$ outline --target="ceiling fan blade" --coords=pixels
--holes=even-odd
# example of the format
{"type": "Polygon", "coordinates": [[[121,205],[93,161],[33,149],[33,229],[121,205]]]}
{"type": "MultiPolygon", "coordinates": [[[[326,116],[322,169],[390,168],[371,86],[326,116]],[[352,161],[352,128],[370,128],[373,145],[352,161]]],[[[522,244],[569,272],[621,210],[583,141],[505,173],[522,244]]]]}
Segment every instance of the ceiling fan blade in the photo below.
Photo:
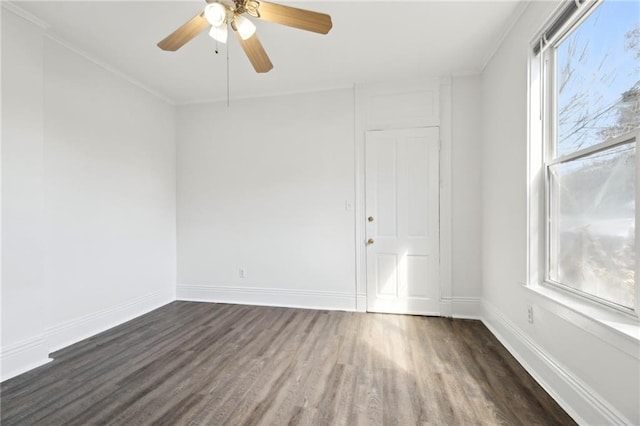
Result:
{"type": "Polygon", "coordinates": [[[271,70],[274,67],[256,34],[254,34],[249,38],[245,40],[242,39],[237,31],[234,31],[243,49],[253,66],[256,72],[261,73],[265,73],[271,70]]]}
{"type": "Polygon", "coordinates": [[[172,33],[164,39],[158,43],[158,47],[166,51],[176,51],[207,28],[210,26],[203,13],[200,13],[172,33]]]}
{"type": "Polygon", "coordinates": [[[300,29],[323,34],[327,34],[332,27],[332,23],[331,16],[327,14],[301,9],[263,1],[258,1],[257,11],[260,19],[300,29]]]}

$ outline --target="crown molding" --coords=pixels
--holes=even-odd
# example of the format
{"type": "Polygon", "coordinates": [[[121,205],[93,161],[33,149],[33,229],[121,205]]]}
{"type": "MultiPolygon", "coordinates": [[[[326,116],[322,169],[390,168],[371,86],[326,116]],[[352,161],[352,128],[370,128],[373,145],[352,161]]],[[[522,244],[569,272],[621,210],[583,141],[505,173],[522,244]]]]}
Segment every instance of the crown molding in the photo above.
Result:
{"type": "Polygon", "coordinates": [[[18,6],[15,2],[6,0],[0,0],[0,4],[3,9],[9,11],[31,23],[43,31],[44,36],[73,52],[88,61],[150,94],[170,105],[175,106],[176,102],[159,92],[149,87],[140,81],[110,65],[94,57],[63,38],[52,33],[50,30],[52,26],[47,22],[18,6]]]}
{"type": "Polygon", "coordinates": [[[170,105],[175,106],[176,102],[159,92],[149,87],[143,83],[118,69],[104,62],[97,59],[66,40],[49,32],[43,34],[49,39],[55,42],[90,62],[110,73],[122,79],[144,91],[152,95],[170,105]]]}
{"type": "Polygon", "coordinates": [[[18,6],[14,2],[5,0],[0,0],[0,4],[2,8],[13,13],[18,16],[24,19],[33,24],[39,28],[43,30],[48,30],[51,26],[50,24],[18,6]]]}
{"type": "Polygon", "coordinates": [[[456,72],[453,72],[451,75],[452,78],[466,77],[477,76],[482,75],[482,70],[474,70],[468,69],[470,70],[464,70],[456,72]]]}
{"type": "Polygon", "coordinates": [[[531,1],[529,0],[518,1],[516,8],[508,19],[507,24],[502,29],[499,35],[492,44],[493,47],[488,51],[481,64],[480,70],[482,73],[501,46],[508,35],[514,27],[531,3],[531,1]]]}
{"type": "Polygon", "coordinates": [[[266,98],[285,96],[290,96],[329,92],[343,90],[353,90],[353,84],[345,84],[343,85],[330,85],[323,87],[297,90],[283,91],[276,91],[252,95],[245,95],[231,96],[228,100],[226,96],[222,97],[217,97],[189,100],[181,102],[177,102],[175,106],[185,106],[205,104],[218,103],[230,101],[230,102],[266,98]]]}

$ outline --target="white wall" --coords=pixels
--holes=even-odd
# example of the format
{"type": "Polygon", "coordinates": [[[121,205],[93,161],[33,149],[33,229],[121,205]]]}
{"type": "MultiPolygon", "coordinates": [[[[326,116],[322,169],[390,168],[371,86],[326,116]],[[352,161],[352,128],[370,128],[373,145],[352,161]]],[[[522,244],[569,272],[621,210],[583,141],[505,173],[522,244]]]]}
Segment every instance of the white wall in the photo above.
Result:
{"type": "Polygon", "coordinates": [[[115,325],[173,300],[175,288],[175,117],[173,107],[43,35],[41,30],[6,10],[2,12],[2,229],[2,379],[6,378],[46,360],[49,352],[115,325]]]}
{"type": "Polygon", "coordinates": [[[2,15],[2,227],[2,287],[1,291],[2,313],[2,347],[1,358],[2,376],[46,362],[48,353],[43,335],[44,319],[41,313],[44,306],[44,259],[43,162],[44,143],[43,128],[43,80],[42,76],[43,58],[43,42],[41,32],[25,21],[5,11],[2,15]]]}
{"type": "MultiPolygon", "coordinates": [[[[96,322],[89,327],[84,318],[98,314],[119,319],[124,313],[111,313],[138,299],[141,305],[153,306],[172,300],[175,283],[175,135],[174,108],[53,41],[46,38],[44,66],[45,193],[46,233],[45,280],[48,302],[47,325],[52,347],[61,347],[78,338],[76,334],[88,335],[103,326],[96,322]]],[[[102,324],[111,325],[112,319],[102,324]]]]}
{"type": "MultiPolygon", "coordinates": [[[[355,215],[344,206],[355,199],[354,128],[354,93],[350,90],[331,91],[236,101],[228,109],[224,103],[190,105],[178,108],[178,299],[346,309],[355,309],[354,247],[355,215]],[[245,270],[246,278],[239,278],[240,268],[245,270]]],[[[480,77],[472,76],[453,79],[452,135],[453,205],[453,298],[456,315],[478,317],[480,289],[480,165],[477,159],[480,152],[479,127],[480,77]]],[[[424,120],[440,120],[429,116],[424,120]]]]}
{"type": "MultiPolygon", "coordinates": [[[[480,111],[481,99],[481,75],[454,77],[451,84],[452,110],[451,154],[452,170],[452,252],[452,296],[461,305],[463,300],[467,299],[469,305],[478,307],[481,294],[481,211],[482,204],[481,185],[481,164],[478,160],[482,154],[482,119],[480,111]]],[[[479,311],[473,310],[468,314],[478,317],[479,311]]]]}
{"type": "Polygon", "coordinates": [[[484,71],[482,85],[483,140],[482,153],[482,263],[484,320],[503,342],[575,419],[587,424],[640,423],[640,349],[637,343],[611,331],[606,332],[557,304],[537,297],[522,285],[527,279],[527,77],[529,42],[557,5],[551,2],[532,2],[484,71]],[[534,308],[534,323],[529,325],[527,318],[527,306],[534,308]]]}
{"type": "Polygon", "coordinates": [[[223,103],[183,106],[178,109],[178,299],[205,300],[342,309],[355,309],[354,211],[345,207],[354,201],[354,103],[351,89],[234,101],[229,108],[223,103]],[[239,276],[239,268],[245,269],[245,279],[239,276]]]}

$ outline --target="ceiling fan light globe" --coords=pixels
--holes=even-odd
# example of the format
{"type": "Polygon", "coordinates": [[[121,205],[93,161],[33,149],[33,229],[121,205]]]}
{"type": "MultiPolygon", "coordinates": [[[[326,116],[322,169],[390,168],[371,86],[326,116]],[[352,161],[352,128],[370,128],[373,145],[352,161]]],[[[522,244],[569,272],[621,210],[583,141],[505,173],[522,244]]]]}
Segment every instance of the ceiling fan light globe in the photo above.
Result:
{"type": "Polygon", "coordinates": [[[247,18],[241,15],[236,15],[235,20],[235,26],[242,40],[246,40],[252,36],[255,33],[256,29],[255,25],[247,18]]]}
{"type": "Polygon", "coordinates": [[[225,6],[221,4],[216,2],[217,3],[211,3],[206,6],[204,10],[204,14],[206,19],[212,27],[217,27],[221,25],[225,21],[226,15],[226,10],[225,6]]]}
{"type": "Polygon", "coordinates": [[[216,26],[211,27],[211,30],[209,31],[209,35],[215,40],[221,43],[225,43],[227,42],[228,34],[228,29],[227,25],[224,23],[221,25],[216,27],[216,26]]]}

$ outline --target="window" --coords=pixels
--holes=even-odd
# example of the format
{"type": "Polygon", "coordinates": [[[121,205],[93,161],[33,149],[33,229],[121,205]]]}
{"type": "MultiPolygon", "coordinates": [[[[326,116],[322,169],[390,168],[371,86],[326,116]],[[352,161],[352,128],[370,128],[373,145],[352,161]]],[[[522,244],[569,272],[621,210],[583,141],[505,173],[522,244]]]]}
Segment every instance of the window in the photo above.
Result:
{"type": "Polygon", "coordinates": [[[531,94],[537,94],[539,99],[532,99],[532,129],[530,145],[540,143],[539,155],[533,155],[532,167],[539,170],[540,189],[532,205],[540,227],[533,251],[541,258],[537,263],[539,281],[625,312],[637,313],[639,304],[636,223],[639,217],[635,207],[639,192],[638,161],[636,150],[640,120],[640,3],[607,0],[579,5],[573,0],[566,3],[532,45],[531,94]]]}

